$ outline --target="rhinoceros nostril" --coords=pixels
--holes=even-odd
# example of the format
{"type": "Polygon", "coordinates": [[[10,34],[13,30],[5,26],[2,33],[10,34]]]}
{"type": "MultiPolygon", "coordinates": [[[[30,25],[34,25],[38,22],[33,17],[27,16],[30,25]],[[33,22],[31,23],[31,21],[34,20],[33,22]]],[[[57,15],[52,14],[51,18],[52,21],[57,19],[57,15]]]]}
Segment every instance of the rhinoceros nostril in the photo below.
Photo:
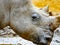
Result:
{"type": "Polygon", "coordinates": [[[51,41],[51,38],[46,38],[47,41],[51,41]]]}

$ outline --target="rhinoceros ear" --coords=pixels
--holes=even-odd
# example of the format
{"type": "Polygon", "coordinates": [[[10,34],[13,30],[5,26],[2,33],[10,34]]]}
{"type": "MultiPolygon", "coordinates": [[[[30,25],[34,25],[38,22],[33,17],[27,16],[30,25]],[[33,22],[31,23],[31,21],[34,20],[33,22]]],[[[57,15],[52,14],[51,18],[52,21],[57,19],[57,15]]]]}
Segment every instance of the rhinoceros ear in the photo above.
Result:
{"type": "Polygon", "coordinates": [[[43,11],[48,12],[49,12],[49,6],[48,5],[43,8],[42,9],[43,11]]]}

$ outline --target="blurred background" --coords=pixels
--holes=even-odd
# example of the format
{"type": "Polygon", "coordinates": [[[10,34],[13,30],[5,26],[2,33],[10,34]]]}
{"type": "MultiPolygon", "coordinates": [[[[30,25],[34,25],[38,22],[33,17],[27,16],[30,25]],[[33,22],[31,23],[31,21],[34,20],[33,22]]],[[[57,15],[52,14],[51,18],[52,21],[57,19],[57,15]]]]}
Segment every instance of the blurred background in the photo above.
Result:
{"type": "Polygon", "coordinates": [[[49,10],[53,12],[60,12],[60,0],[32,0],[32,3],[37,7],[41,8],[47,5],[49,5],[49,10]]]}

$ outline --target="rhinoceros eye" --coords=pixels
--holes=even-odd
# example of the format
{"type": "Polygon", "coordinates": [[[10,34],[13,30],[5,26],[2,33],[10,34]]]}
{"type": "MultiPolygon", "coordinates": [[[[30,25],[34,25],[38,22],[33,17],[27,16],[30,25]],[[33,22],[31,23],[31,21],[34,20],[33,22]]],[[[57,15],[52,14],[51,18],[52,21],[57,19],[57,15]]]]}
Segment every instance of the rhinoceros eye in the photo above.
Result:
{"type": "Polygon", "coordinates": [[[32,15],[32,20],[35,21],[39,19],[40,18],[39,14],[35,13],[33,14],[32,15]]]}

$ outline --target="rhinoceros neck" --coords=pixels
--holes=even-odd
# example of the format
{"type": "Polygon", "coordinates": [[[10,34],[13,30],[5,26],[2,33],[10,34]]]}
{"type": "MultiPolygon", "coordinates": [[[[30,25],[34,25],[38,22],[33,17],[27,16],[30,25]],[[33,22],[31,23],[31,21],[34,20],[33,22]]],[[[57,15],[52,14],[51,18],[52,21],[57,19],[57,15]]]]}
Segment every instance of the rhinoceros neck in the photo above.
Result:
{"type": "Polygon", "coordinates": [[[19,6],[16,2],[14,5],[15,6],[12,6],[10,18],[10,25],[14,30],[14,31],[20,35],[21,36],[25,35],[24,38],[26,36],[25,33],[26,31],[26,34],[27,34],[26,30],[27,31],[29,31],[31,24],[32,26],[31,17],[31,13],[32,15],[31,7],[32,9],[30,2],[26,2],[26,3],[23,2],[28,0],[19,0],[22,1],[19,6]]]}
{"type": "Polygon", "coordinates": [[[11,8],[10,21],[10,27],[11,25],[14,29],[15,28],[19,30],[17,31],[22,30],[25,28],[27,27],[25,26],[29,26],[27,25],[31,24],[31,12],[32,14],[31,9],[31,5],[29,0],[17,0],[19,1],[15,0],[17,1],[15,3],[13,0],[11,8]]]}

